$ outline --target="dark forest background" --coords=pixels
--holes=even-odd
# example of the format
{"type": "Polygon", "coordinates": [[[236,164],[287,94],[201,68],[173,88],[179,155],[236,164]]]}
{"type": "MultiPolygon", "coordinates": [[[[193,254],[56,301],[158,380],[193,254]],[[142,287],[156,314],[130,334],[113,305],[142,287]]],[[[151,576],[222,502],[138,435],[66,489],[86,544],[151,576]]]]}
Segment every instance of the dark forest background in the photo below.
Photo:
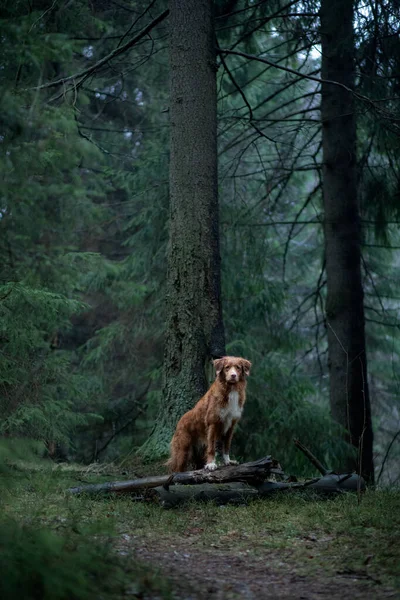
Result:
{"type": "MultiPolygon", "coordinates": [[[[362,0],[346,3],[350,10],[329,9],[328,0],[251,2],[247,0],[215,1],[212,42],[217,101],[218,208],[210,226],[219,243],[221,264],[204,262],[204,272],[218,270],[224,339],[195,341],[197,368],[203,373],[198,392],[213,378],[211,362],[221,351],[253,361],[245,413],[232,443],[235,456],[243,460],[273,454],[289,472],[306,475],[309,468],[291,442],[296,436],[326,464],[339,469],[372,438],[376,482],[399,483],[399,309],[400,187],[399,154],[400,47],[398,35],[399,0],[362,0]],[[346,432],[348,408],[358,428],[355,450],[346,432]],[[347,310],[345,328],[333,319],[347,310]],[[332,386],[339,376],[342,396],[332,386]]],[[[171,155],[170,126],[179,97],[176,86],[170,94],[171,69],[184,78],[169,53],[179,51],[179,39],[170,50],[168,5],[161,0],[10,1],[1,3],[0,218],[0,434],[4,440],[22,437],[37,440],[37,450],[55,460],[125,462],[137,456],[149,459],[164,457],[167,446],[156,425],[162,423],[168,438],[177,416],[199,399],[189,384],[168,387],[174,376],[171,355],[171,273],[185,249],[190,254],[199,215],[205,214],[201,196],[192,193],[193,173],[213,177],[213,167],[199,162],[189,116],[171,155]],[[170,157],[186,199],[170,206],[170,157]]],[[[189,282],[202,307],[188,310],[188,322],[207,329],[204,278],[189,282]]],[[[190,93],[205,92],[212,106],[213,93],[194,70],[190,93]]],[[[190,32],[194,48],[205,23],[199,22],[199,28],[190,32]]],[[[186,301],[188,288],[182,280],[182,298],[186,301]]]]}

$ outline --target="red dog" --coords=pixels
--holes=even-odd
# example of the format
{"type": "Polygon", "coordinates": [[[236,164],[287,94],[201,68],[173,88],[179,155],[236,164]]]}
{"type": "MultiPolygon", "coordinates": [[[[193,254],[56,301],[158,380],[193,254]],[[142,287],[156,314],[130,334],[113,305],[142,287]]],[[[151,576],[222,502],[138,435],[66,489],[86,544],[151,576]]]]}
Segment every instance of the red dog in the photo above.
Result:
{"type": "Polygon", "coordinates": [[[248,360],[238,357],[227,356],[214,361],[216,372],[216,379],[207,392],[190,411],[184,414],[178,423],[171,444],[171,456],[167,464],[170,472],[182,472],[186,470],[189,463],[194,461],[196,468],[204,467],[209,470],[215,470],[217,466],[215,461],[216,445],[218,440],[222,441],[223,460],[225,465],[238,464],[230,460],[229,453],[234,427],[241,417],[245,401],[246,377],[250,372],[251,364],[248,360]],[[204,458],[204,450],[206,446],[206,465],[204,458]]]}

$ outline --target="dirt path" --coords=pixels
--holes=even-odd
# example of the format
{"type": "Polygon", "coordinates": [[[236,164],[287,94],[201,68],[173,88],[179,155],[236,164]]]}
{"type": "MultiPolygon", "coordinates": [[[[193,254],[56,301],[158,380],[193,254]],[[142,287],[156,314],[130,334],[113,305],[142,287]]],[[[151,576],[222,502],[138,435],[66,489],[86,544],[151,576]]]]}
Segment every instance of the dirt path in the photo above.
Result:
{"type": "Polygon", "coordinates": [[[191,539],[167,540],[133,539],[129,536],[123,536],[118,546],[122,555],[133,554],[139,561],[157,569],[172,582],[175,598],[187,600],[232,600],[241,598],[245,600],[278,599],[315,600],[320,599],[339,600],[375,600],[389,598],[400,598],[400,594],[382,585],[379,580],[374,579],[368,575],[367,569],[357,572],[334,572],[329,574],[320,565],[311,565],[309,569],[306,560],[310,562],[314,559],[312,554],[305,555],[305,564],[296,563],[290,550],[267,550],[260,554],[255,554],[248,548],[232,551],[227,542],[224,548],[202,548],[194,547],[191,539]]]}

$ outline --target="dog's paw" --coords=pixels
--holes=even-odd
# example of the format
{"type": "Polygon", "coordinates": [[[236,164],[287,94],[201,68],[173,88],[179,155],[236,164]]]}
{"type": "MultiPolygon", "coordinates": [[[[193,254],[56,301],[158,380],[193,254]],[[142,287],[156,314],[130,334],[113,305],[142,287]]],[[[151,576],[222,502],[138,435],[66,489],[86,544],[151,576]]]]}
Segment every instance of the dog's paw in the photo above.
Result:
{"type": "Polygon", "coordinates": [[[213,471],[217,469],[217,465],[215,461],[213,461],[211,462],[206,464],[204,468],[205,468],[205,470],[213,471]]]}

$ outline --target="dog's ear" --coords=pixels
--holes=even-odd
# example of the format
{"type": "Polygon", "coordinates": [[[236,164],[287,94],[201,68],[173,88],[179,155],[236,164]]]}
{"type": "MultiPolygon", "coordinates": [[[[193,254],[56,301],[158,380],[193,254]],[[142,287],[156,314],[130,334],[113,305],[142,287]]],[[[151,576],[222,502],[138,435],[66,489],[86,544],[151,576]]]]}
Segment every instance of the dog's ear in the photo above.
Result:
{"type": "Polygon", "coordinates": [[[215,367],[216,375],[219,376],[222,371],[224,366],[225,360],[224,358],[220,358],[213,361],[214,367],[215,367]]]}
{"type": "Polygon", "coordinates": [[[251,362],[245,359],[242,359],[241,362],[242,367],[244,371],[244,373],[247,377],[250,374],[251,362]]]}

